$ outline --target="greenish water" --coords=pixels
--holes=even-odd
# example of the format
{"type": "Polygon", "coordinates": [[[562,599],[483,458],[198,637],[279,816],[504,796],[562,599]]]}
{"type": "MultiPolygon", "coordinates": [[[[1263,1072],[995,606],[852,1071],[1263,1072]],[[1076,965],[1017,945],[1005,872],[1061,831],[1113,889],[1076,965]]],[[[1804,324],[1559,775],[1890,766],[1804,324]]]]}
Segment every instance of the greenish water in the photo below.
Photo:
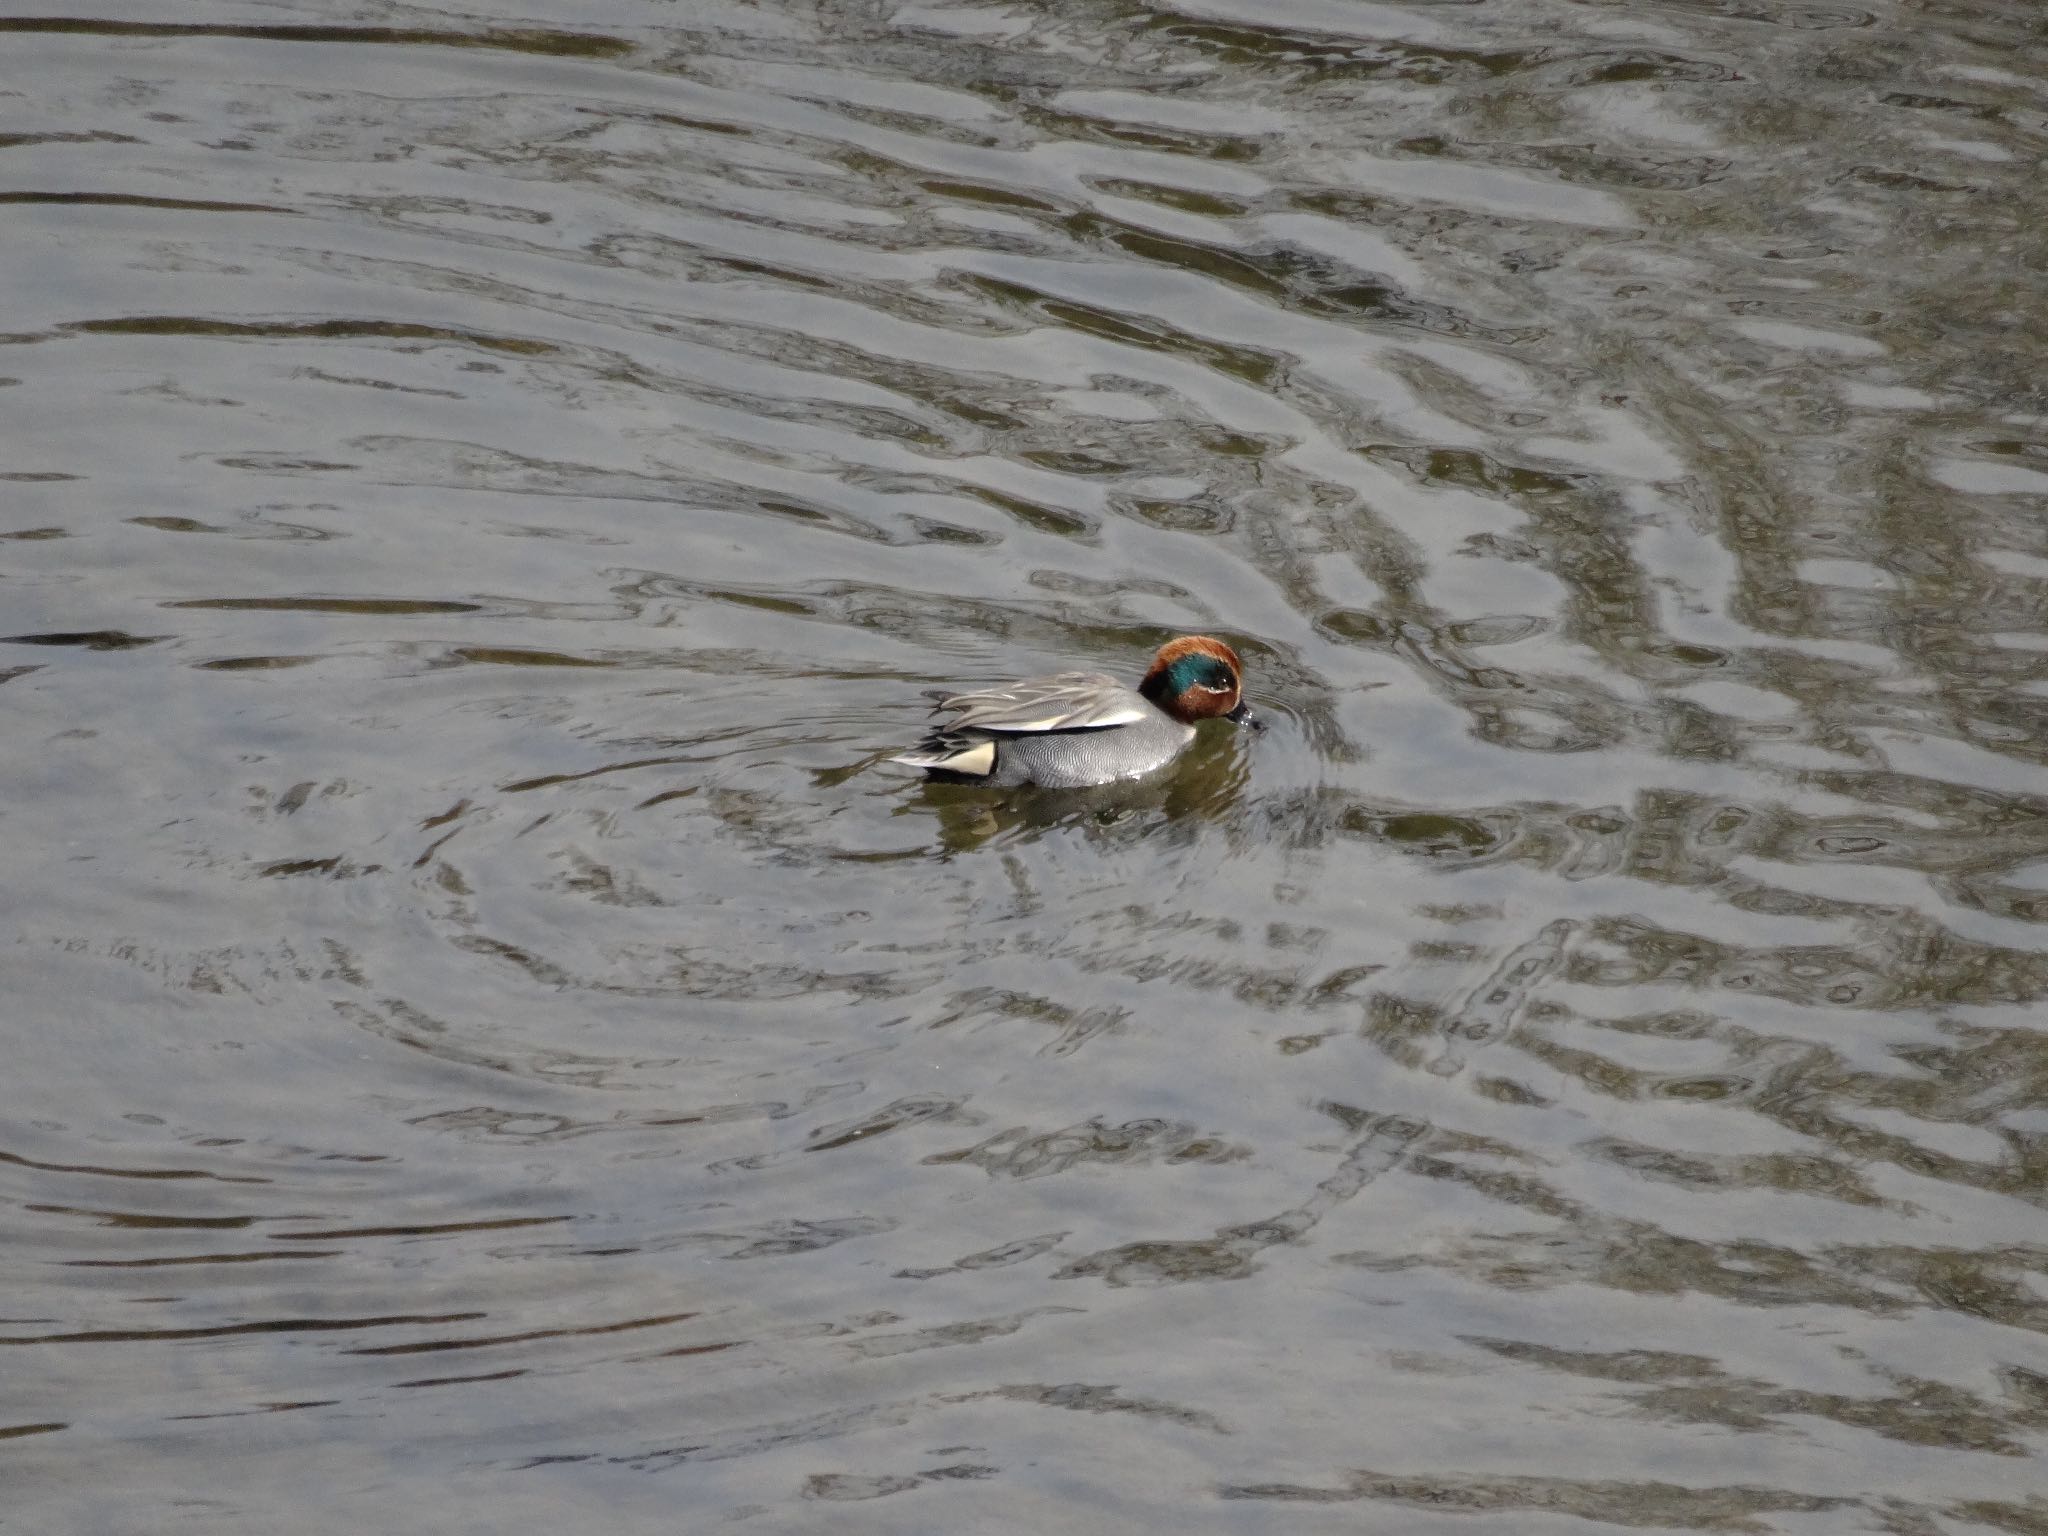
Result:
{"type": "Polygon", "coordinates": [[[1369,3],[582,5],[498,15],[298,3],[0,17],[0,683],[8,1070],[0,1079],[0,1525],[50,1533],[662,1530],[990,1531],[2012,1533],[2048,1531],[2048,294],[2048,18],[2020,0],[1369,3]],[[1084,796],[928,788],[883,760],[919,733],[926,689],[1082,665],[1135,675],[1163,637],[1228,636],[1270,731],[1213,731],[1165,775],[1084,796]]]}

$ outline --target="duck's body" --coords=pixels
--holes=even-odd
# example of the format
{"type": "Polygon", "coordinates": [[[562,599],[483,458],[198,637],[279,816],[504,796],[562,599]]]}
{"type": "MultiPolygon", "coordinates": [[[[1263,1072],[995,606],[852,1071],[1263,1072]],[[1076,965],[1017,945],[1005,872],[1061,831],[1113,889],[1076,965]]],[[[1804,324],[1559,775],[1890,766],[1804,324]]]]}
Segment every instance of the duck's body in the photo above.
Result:
{"type": "Polygon", "coordinates": [[[1194,739],[1197,720],[1216,717],[1257,724],[1241,698],[1241,665],[1234,650],[1209,636],[1186,636],[1163,645],[1136,690],[1103,673],[1067,672],[969,693],[934,693],[934,712],[953,717],[932,728],[913,750],[891,760],[925,769],[934,779],[998,786],[1087,787],[1140,776],[1167,764],[1194,739]]]}

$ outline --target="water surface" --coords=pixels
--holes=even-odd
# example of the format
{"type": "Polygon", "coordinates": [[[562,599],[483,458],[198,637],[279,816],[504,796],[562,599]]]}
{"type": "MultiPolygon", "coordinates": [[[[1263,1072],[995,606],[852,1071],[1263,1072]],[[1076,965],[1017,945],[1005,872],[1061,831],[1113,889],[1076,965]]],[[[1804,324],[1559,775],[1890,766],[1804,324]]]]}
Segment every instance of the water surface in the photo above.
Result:
{"type": "Polygon", "coordinates": [[[97,1532],[763,1528],[783,1531],[2026,1532],[2048,1528],[2048,718],[2048,416],[2041,166],[2048,143],[2048,22],[2022,0],[1591,3],[578,4],[503,15],[294,2],[0,17],[0,233],[12,302],[0,345],[9,1069],[0,1083],[0,1476],[23,1529],[97,1532]],[[1273,730],[1214,733],[1157,779],[1085,796],[927,788],[883,760],[919,732],[926,689],[1082,664],[1134,675],[1165,636],[1228,636],[1273,730]]]}

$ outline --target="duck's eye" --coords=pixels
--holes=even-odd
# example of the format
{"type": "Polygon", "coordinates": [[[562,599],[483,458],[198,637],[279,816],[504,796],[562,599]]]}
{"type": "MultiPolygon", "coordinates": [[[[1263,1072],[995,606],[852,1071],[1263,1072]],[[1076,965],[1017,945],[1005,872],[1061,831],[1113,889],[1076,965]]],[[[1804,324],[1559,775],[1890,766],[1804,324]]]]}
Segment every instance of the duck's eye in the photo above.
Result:
{"type": "Polygon", "coordinates": [[[1232,686],[1228,683],[1198,682],[1194,686],[1205,692],[1224,696],[1232,691],[1232,686]]]}

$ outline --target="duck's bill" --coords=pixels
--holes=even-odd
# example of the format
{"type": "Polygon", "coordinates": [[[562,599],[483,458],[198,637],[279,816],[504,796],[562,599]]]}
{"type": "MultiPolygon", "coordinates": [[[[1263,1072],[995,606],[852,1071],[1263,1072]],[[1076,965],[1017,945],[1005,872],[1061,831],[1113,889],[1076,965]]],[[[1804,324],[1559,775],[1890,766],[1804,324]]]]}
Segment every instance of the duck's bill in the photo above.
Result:
{"type": "Polygon", "coordinates": [[[1224,717],[1235,724],[1257,731],[1264,731],[1265,723],[1250,707],[1247,703],[1241,702],[1238,706],[1226,713],[1224,717]]]}

